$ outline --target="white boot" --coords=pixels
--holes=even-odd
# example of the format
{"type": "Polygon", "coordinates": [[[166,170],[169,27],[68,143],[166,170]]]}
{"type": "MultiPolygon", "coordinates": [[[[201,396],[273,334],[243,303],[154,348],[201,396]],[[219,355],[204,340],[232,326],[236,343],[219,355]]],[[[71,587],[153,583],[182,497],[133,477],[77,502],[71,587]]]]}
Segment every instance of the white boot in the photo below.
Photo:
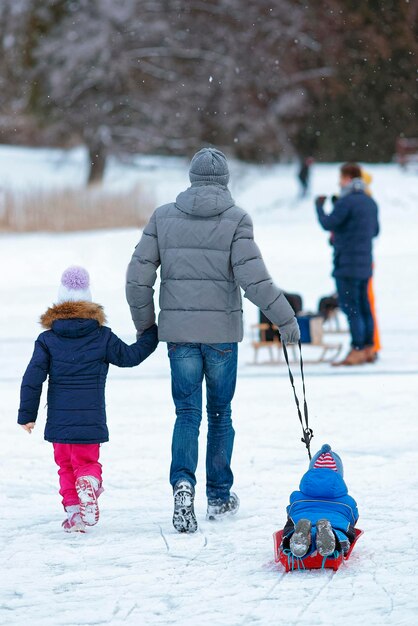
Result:
{"type": "Polygon", "coordinates": [[[97,524],[100,514],[97,499],[100,494],[103,490],[95,477],[91,476],[84,476],[78,478],[76,481],[75,486],[80,502],[80,513],[82,521],[88,526],[92,526],[97,524]]]}
{"type": "Polygon", "coordinates": [[[64,531],[69,533],[72,532],[79,532],[84,533],[86,527],[81,517],[79,505],[71,505],[66,507],[67,518],[62,524],[64,531]]]}

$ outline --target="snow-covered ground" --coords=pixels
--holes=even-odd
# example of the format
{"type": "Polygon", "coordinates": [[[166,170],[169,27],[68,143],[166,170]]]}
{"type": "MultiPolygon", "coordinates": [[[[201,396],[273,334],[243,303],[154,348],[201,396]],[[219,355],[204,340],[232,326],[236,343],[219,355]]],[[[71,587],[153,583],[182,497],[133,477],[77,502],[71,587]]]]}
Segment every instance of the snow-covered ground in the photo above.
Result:
{"type": "MultiPolygon", "coordinates": [[[[132,230],[64,235],[0,235],[0,477],[0,557],[1,561],[0,624],[56,626],[86,626],[91,624],[237,626],[242,624],[409,625],[418,622],[417,577],[417,378],[418,178],[389,165],[368,167],[374,178],[373,191],[381,210],[382,235],[376,245],[376,293],[383,348],[378,364],[342,372],[325,364],[306,366],[310,419],[315,432],[313,449],[328,441],[342,455],[349,489],[358,502],[364,534],[349,561],[336,573],[325,571],[285,573],[273,560],[272,533],[283,525],[288,496],[308,466],[287,373],[283,366],[252,366],[251,325],[258,317],[254,306],[245,302],[246,337],[240,352],[239,381],[233,407],[236,435],[234,459],[235,487],[242,501],[238,517],[218,524],[205,522],[204,471],[205,423],[202,427],[197,507],[200,530],[195,536],[176,535],[171,526],[172,499],[168,479],[171,434],[174,417],[165,345],[137,370],[111,370],[107,391],[110,443],[102,447],[105,486],[100,524],[84,535],[70,536],[61,531],[62,514],[50,444],[43,441],[44,400],[35,432],[30,437],[15,424],[20,380],[39,330],[36,319],[55,298],[60,275],[66,265],[79,262],[90,269],[95,300],[105,305],[111,327],[126,340],[135,339],[124,295],[124,271],[140,234],[132,230]]],[[[319,296],[333,292],[327,236],[317,225],[311,198],[298,203],[294,166],[256,167],[233,164],[232,194],[253,216],[257,238],[273,277],[285,289],[303,294],[305,308],[315,310],[319,296]]],[[[58,151],[36,151],[2,147],[0,151],[0,185],[18,186],[80,184],[85,176],[82,153],[75,151],[68,157],[58,151]]],[[[136,168],[111,165],[106,184],[145,185],[158,203],[169,200],[187,184],[187,162],[181,159],[139,158],[136,168]]],[[[313,173],[313,194],[336,192],[337,166],[316,166],[313,173]]]]}

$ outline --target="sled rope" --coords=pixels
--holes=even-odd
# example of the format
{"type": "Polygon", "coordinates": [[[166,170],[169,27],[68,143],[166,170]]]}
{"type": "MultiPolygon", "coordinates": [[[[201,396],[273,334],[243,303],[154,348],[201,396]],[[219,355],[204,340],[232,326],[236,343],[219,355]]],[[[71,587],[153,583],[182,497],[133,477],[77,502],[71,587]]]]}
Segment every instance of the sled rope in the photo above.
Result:
{"type": "Polygon", "coordinates": [[[295,571],[297,565],[297,570],[304,570],[306,569],[302,557],[295,557],[289,548],[283,550],[283,554],[286,555],[287,559],[288,565],[289,570],[294,571],[295,571]]]}
{"type": "Polygon", "coordinates": [[[337,550],[333,550],[335,551],[331,554],[323,557],[321,568],[321,569],[325,569],[327,559],[338,559],[340,555],[340,552],[337,550]]]}
{"type": "Polygon", "coordinates": [[[290,367],[287,349],[285,343],[282,343],[283,351],[288,369],[290,381],[292,386],[299,419],[300,423],[301,423],[303,436],[301,440],[306,446],[309,458],[311,460],[310,442],[313,437],[313,431],[309,426],[308,410],[306,398],[305,380],[304,375],[301,341],[299,339],[298,343],[300,358],[300,367],[303,392],[303,408],[305,425],[303,419],[299,399],[297,395],[292,372],[290,367]]]}

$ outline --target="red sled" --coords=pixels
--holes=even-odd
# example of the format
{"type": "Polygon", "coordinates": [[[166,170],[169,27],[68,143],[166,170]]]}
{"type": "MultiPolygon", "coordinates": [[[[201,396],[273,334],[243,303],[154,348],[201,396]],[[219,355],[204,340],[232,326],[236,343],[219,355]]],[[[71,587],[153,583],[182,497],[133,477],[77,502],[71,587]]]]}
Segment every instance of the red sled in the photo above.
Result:
{"type": "Polygon", "coordinates": [[[307,570],[329,568],[337,571],[343,562],[348,560],[357,541],[364,531],[355,527],[355,538],[350,547],[346,555],[339,554],[339,557],[329,557],[325,559],[315,551],[310,555],[303,559],[295,558],[284,553],[281,546],[283,535],[283,530],[277,531],[273,534],[274,546],[274,555],[276,563],[281,563],[285,568],[286,572],[297,570],[307,570]]]}

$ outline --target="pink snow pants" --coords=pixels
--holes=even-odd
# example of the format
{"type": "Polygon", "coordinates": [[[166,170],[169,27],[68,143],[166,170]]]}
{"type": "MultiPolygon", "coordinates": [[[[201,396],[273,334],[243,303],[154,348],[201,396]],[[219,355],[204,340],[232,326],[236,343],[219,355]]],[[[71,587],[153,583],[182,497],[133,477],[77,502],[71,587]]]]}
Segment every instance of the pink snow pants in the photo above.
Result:
{"type": "Polygon", "coordinates": [[[58,472],[60,485],[60,490],[59,492],[62,497],[62,503],[64,507],[79,504],[79,499],[75,487],[75,483],[78,478],[84,476],[92,476],[96,478],[101,485],[102,479],[102,467],[99,462],[100,444],[68,444],[54,443],[54,459],[59,468],[58,472]]]}

